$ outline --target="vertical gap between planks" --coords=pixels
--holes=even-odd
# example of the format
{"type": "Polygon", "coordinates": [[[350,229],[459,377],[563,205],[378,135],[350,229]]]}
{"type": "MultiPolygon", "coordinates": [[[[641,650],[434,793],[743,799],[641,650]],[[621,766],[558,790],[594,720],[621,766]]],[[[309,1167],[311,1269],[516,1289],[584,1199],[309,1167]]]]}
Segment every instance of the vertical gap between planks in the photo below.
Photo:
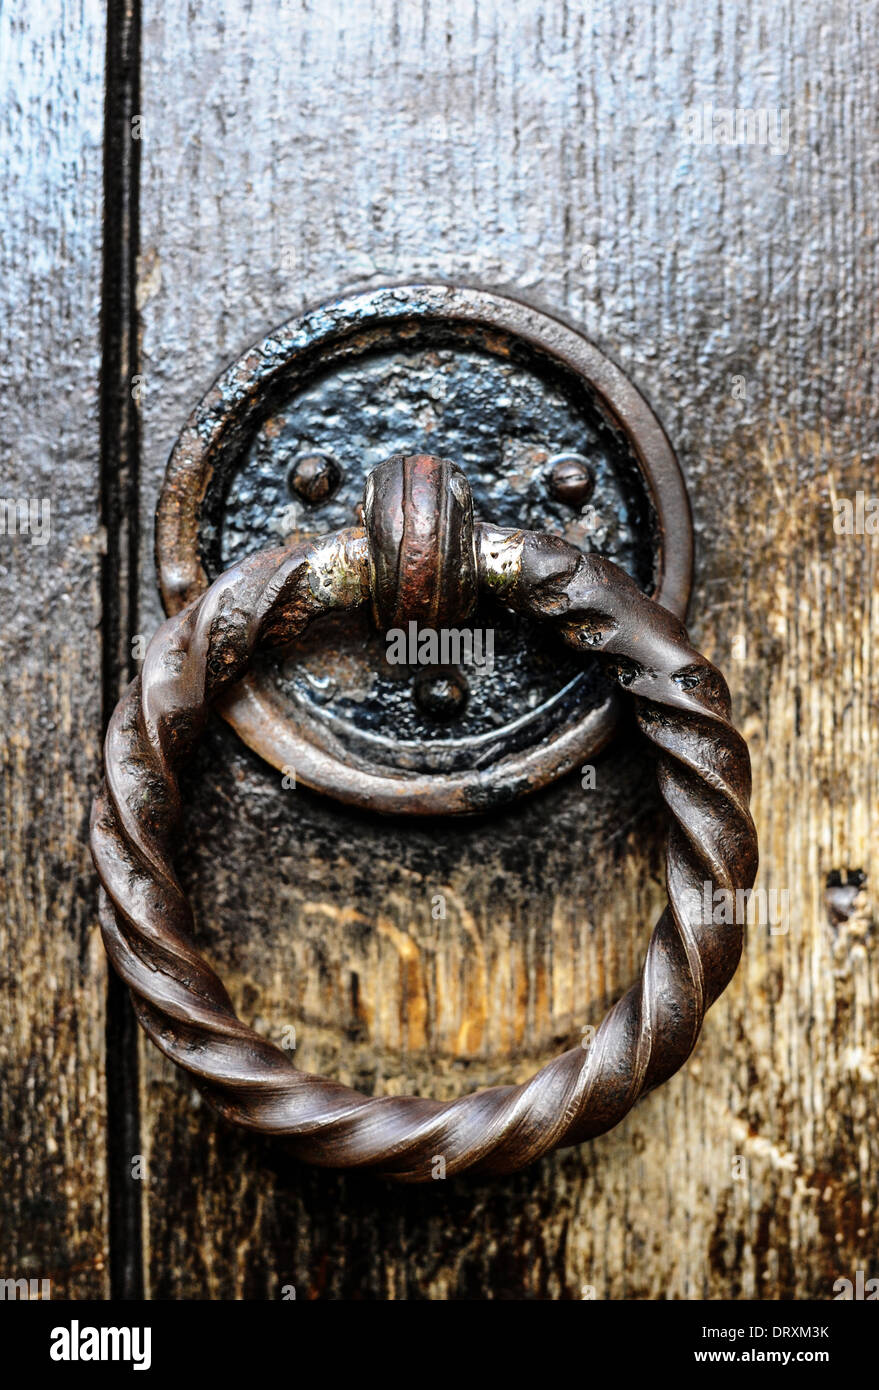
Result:
{"type": "MultiPolygon", "coordinates": [[[[102,628],[102,687],[104,726],[134,670],[131,640],[137,629],[137,604],[140,428],[133,392],[139,354],[136,298],[139,197],[139,142],[132,122],[140,113],[140,0],[108,0],[104,132],[104,187],[100,411],[100,467],[102,520],[106,535],[101,598],[102,628]]],[[[106,1042],[107,1138],[109,1197],[110,1286],[112,1299],[137,1300],[144,1298],[143,1241],[140,1182],[133,1176],[132,1159],[140,1152],[139,1075],[137,1026],[126,988],[111,970],[108,974],[106,1042]]]]}

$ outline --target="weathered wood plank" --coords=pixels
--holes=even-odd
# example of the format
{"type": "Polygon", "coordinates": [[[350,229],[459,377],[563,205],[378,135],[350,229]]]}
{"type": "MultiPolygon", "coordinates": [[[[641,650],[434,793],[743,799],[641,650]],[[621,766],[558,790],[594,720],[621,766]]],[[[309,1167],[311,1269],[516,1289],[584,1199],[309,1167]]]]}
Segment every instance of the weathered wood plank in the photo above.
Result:
{"type": "Polygon", "coordinates": [[[0,933],[4,1007],[0,1044],[0,1123],[4,1136],[0,1198],[4,1278],[50,1279],[52,1297],[105,1297],[108,1289],[104,1056],[105,969],[87,839],[89,805],[98,770],[101,720],[100,571],[103,544],[99,526],[98,419],[104,12],[97,0],[4,6],[0,18],[0,65],[2,72],[0,179],[4,194],[4,223],[0,251],[0,395],[0,495],[36,503],[35,520],[49,522],[43,535],[0,533],[0,680],[3,710],[0,858],[5,891],[0,933]]]}
{"type": "MultiPolygon", "coordinates": [[[[159,1297],[277,1297],[291,1283],[300,1297],[389,1298],[724,1297],[830,1297],[834,1278],[871,1265],[876,1246],[876,982],[867,955],[875,936],[871,879],[849,922],[831,927],[823,898],[828,873],[869,866],[876,835],[877,720],[869,635],[878,595],[871,541],[833,535],[830,496],[872,487],[876,422],[875,329],[875,8],[836,3],[751,5],[481,3],[245,6],[230,0],[216,7],[149,6],[145,25],[141,291],[144,377],[144,630],[160,616],[149,565],[149,518],[174,433],[217,369],[278,320],[357,281],[443,276],[525,293],[581,322],[649,394],[676,445],[690,483],[699,541],[692,631],[727,673],[753,753],[763,886],[790,894],[789,932],[754,927],[737,981],[711,1015],[694,1062],[611,1135],[506,1181],[438,1183],[421,1192],[304,1170],[268,1144],[225,1130],[152,1050],[144,1055],[150,1289],[159,1297]],[[686,109],[706,102],[790,112],[790,147],[693,145],[681,135],[686,109]]],[[[247,1018],[276,1036],[295,1026],[299,1061],[369,1088],[451,1093],[532,1070],[630,981],[660,902],[662,834],[655,793],[635,751],[605,756],[594,794],[567,783],[509,814],[472,826],[415,827],[373,821],[279,785],[279,778],[214,729],[187,782],[192,809],[186,870],[204,940],[247,1018]],[[440,932],[428,912],[431,893],[445,891],[450,909],[440,932]]]]}

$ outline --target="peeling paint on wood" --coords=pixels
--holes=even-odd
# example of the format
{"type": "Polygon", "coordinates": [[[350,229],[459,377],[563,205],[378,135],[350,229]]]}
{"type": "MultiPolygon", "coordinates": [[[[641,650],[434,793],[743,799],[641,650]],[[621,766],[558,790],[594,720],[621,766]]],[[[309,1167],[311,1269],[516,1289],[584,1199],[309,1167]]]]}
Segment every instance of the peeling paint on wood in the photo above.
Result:
{"type": "Polygon", "coordinates": [[[0,871],[3,881],[0,932],[3,1007],[0,1034],[0,1125],[4,1138],[0,1183],[0,1278],[50,1279],[52,1298],[101,1298],[108,1290],[104,1061],[104,997],[106,970],[98,927],[93,875],[86,842],[90,801],[97,781],[101,724],[100,571],[103,538],[99,527],[97,466],[104,14],[102,6],[86,0],[76,6],[4,7],[0,20],[4,91],[0,103],[0,183],[5,191],[0,310],[0,496],[49,501],[46,544],[33,544],[31,535],[0,533],[0,686],[4,722],[0,742],[0,871]]]}

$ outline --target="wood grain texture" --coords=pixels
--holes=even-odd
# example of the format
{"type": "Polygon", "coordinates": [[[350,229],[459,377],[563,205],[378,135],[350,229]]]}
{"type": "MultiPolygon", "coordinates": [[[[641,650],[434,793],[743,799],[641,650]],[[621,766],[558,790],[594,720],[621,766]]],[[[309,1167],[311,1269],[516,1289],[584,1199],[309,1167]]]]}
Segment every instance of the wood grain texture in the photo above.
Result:
{"type": "MultiPolygon", "coordinates": [[[[789,893],[789,931],[753,927],[736,982],[711,1014],[693,1062],[610,1135],[502,1182],[453,1181],[403,1193],[372,1180],[313,1172],[287,1161],[281,1148],[225,1129],[153,1050],[143,1054],[149,1291],[156,1297],[297,1297],[462,1299],[831,1297],[833,1280],[875,1265],[877,1180],[875,907],[870,870],[877,832],[877,716],[870,638],[878,598],[874,542],[833,534],[831,499],[876,489],[875,308],[877,297],[875,5],[715,4],[392,3],[175,6],[146,6],[140,297],[144,378],[143,631],[160,618],[149,558],[150,518],[169,448],[190,407],[220,368],[281,318],[355,283],[439,276],[521,293],[578,321],[645,389],[679,451],[693,499],[699,555],[691,622],[695,642],[729,675],[736,715],[752,746],[763,886],[789,893]],[[790,148],[695,146],[681,137],[686,108],[703,104],[789,110],[790,148]],[[849,920],[832,927],[823,899],[827,874],[857,867],[869,876],[849,920]]],[[[294,791],[215,727],[186,782],[192,810],[184,871],[201,934],[246,1019],[277,1037],[295,1027],[298,1060],[371,1090],[420,1089],[439,1096],[527,1073],[590,1023],[631,980],[661,901],[662,823],[655,790],[629,733],[601,760],[595,793],[569,782],[484,823],[423,827],[375,821],[294,791]],[[434,893],[446,894],[446,920],[431,919],[434,893]]]]}
{"type": "Polygon", "coordinates": [[[107,1296],[107,1215],[105,1187],[104,997],[106,976],[87,838],[89,808],[99,769],[101,712],[100,571],[103,542],[99,524],[98,411],[104,14],[100,3],[4,6],[0,15],[2,239],[0,243],[0,395],[0,496],[48,501],[50,526],[45,545],[28,535],[0,533],[0,685],[2,689],[0,844],[4,902],[0,922],[3,1009],[0,1033],[0,1123],[4,1137],[0,1195],[2,1278],[51,1279],[52,1298],[107,1296]]]}

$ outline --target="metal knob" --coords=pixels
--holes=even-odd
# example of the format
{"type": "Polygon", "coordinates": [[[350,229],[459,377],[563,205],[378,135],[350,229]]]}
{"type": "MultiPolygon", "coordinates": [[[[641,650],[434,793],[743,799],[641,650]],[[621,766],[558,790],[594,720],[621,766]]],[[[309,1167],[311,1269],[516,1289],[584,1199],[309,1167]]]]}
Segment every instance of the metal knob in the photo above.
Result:
{"type": "Polygon", "coordinates": [[[373,615],[378,626],[385,630],[413,620],[426,626],[454,625],[469,616],[477,599],[477,561],[474,536],[472,495],[466,476],[454,462],[424,454],[409,456],[395,455],[372,471],[367,480],[364,495],[364,519],[369,548],[369,580],[373,615]]]}

